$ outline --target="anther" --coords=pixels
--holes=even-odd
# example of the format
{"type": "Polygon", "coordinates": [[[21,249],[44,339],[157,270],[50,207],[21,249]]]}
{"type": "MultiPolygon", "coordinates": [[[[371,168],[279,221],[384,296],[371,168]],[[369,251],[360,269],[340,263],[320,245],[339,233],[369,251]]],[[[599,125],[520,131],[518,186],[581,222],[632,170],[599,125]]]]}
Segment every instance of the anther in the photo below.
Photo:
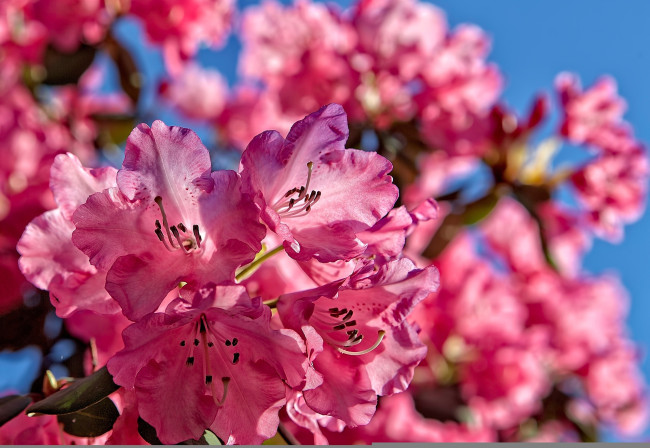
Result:
{"type": "Polygon", "coordinates": [[[240,354],[238,353],[234,353],[233,358],[232,364],[237,364],[239,360],[240,354]]]}
{"type": "Polygon", "coordinates": [[[162,203],[162,199],[160,196],[156,196],[154,200],[159,207],[163,220],[162,226],[165,228],[169,241],[173,249],[175,247],[172,239],[165,211],[162,203]]]}
{"type": "Polygon", "coordinates": [[[343,321],[347,321],[348,320],[352,317],[353,313],[353,312],[351,309],[342,319],[343,321]]]}
{"type": "Polygon", "coordinates": [[[338,308],[330,308],[328,311],[331,313],[336,313],[338,312],[338,308]]]}
{"type": "Polygon", "coordinates": [[[183,223],[182,222],[177,225],[177,226],[182,232],[186,232],[187,230],[183,223]]]}
{"type": "Polygon", "coordinates": [[[194,226],[193,224],[193,233],[198,247],[200,248],[201,246],[202,239],[200,235],[199,228],[199,226],[195,224],[194,226]]]}
{"type": "Polygon", "coordinates": [[[295,199],[291,198],[293,199],[290,199],[289,204],[287,210],[287,211],[291,210],[291,209],[295,203],[295,199]]]}
{"type": "Polygon", "coordinates": [[[205,380],[205,384],[207,385],[212,383],[212,375],[206,375],[205,380]]]}
{"type": "MultiPolygon", "coordinates": [[[[337,348],[337,349],[340,353],[357,356],[362,355],[369,353],[378,347],[382,341],[385,335],[385,331],[381,329],[378,333],[378,337],[375,343],[370,347],[364,350],[357,352],[355,352],[347,350],[341,348],[337,348]]],[[[361,340],[360,338],[359,341],[361,340]]]]}
{"type": "Polygon", "coordinates": [[[208,347],[213,347],[214,346],[213,342],[208,342],[208,347]]]}
{"type": "Polygon", "coordinates": [[[160,241],[163,241],[164,243],[164,236],[160,228],[156,228],[158,229],[155,229],[155,232],[160,241]]]}
{"type": "Polygon", "coordinates": [[[185,342],[183,339],[180,343],[180,346],[185,346],[185,342]]]}
{"type": "Polygon", "coordinates": [[[206,333],[206,327],[204,322],[204,318],[202,317],[200,321],[200,333],[206,333]]]}
{"type": "Polygon", "coordinates": [[[226,346],[230,346],[231,345],[231,341],[230,340],[226,340],[225,343],[226,346]]]}
{"type": "Polygon", "coordinates": [[[157,229],[161,229],[161,224],[159,220],[156,220],[155,223],[155,225],[157,229]]]}
{"type": "Polygon", "coordinates": [[[344,324],[339,324],[341,325],[337,325],[332,328],[335,330],[341,330],[345,329],[346,325],[344,324]]]}
{"type": "Polygon", "coordinates": [[[194,339],[194,346],[198,346],[199,345],[199,341],[198,339],[194,339]]]}
{"type": "Polygon", "coordinates": [[[179,247],[181,247],[185,253],[188,253],[192,246],[191,244],[187,245],[183,242],[177,229],[176,226],[171,226],[170,229],[172,233],[176,239],[179,245],[179,247]]]}
{"type": "Polygon", "coordinates": [[[287,191],[286,195],[285,193],[285,198],[290,196],[296,192],[297,190],[297,188],[293,188],[293,189],[287,191]]]}
{"type": "Polygon", "coordinates": [[[233,338],[232,343],[233,346],[236,346],[238,342],[238,339],[237,338],[233,338]]]}
{"type": "Polygon", "coordinates": [[[190,357],[188,357],[186,361],[186,365],[189,366],[193,366],[194,362],[194,357],[192,356],[190,357]]]}

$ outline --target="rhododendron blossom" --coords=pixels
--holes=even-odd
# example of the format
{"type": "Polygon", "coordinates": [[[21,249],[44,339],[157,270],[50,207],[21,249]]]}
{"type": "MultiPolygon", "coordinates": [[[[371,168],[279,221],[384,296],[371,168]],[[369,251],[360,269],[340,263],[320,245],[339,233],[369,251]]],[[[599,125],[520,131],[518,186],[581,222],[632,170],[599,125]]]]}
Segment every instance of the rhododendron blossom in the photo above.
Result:
{"type": "Polygon", "coordinates": [[[242,286],[219,286],[209,285],[196,292],[189,302],[180,298],[170,303],[164,313],[152,313],[124,331],[125,348],[109,361],[108,367],[118,384],[130,389],[135,389],[140,415],[155,427],[159,438],[165,443],[176,443],[191,438],[199,438],[206,428],[210,428],[227,443],[250,444],[259,443],[275,433],[278,422],[278,411],[285,401],[285,381],[291,387],[299,387],[304,380],[307,359],[304,355],[304,346],[297,334],[289,330],[274,331],[269,328],[270,310],[258,301],[250,301],[242,286]],[[175,408],[167,408],[170,403],[176,403],[175,408]]]}
{"type": "Polygon", "coordinates": [[[127,318],[138,319],[156,309],[167,293],[182,281],[197,286],[206,281],[218,282],[231,280],[237,267],[252,260],[260,245],[264,230],[257,222],[258,211],[239,191],[240,181],[237,173],[230,171],[217,171],[212,174],[209,154],[196,135],[188,129],[167,126],[157,120],[150,129],[147,125],[139,125],[129,137],[123,167],[117,174],[117,187],[92,195],[73,215],[74,225],[73,242],[87,255],[94,266],[108,271],[106,289],[121,306],[127,318]]]}
{"type": "MultiPolygon", "coordinates": [[[[0,0],[0,365],[0,443],[148,444],[357,444],[413,442],[598,441],[602,434],[636,434],[647,429],[650,401],[642,373],[643,346],[629,329],[628,312],[639,312],[616,272],[592,273],[586,267],[604,268],[588,254],[594,236],[616,242],[644,212],[649,171],[647,149],[626,117],[627,101],[618,94],[616,79],[605,75],[583,88],[577,73],[559,73],[554,82],[555,95],[533,91],[524,115],[511,108],[512,89],[502,91],[508,73],[491,60],[492,32],[454,17],[451,26],[442,10],[425,0],[358,0],[328,4],[315,0],[243,2],[229,0],[0,0]]],[[[618,80],[628,90],[629,78],[618,80]]]]}
{"type": "Polygon", "coordinates": [[[425,348],[417,338],[417,332],[405,319],[412,307],[438,287],[438,273],[434,267],[419,271],[407,258],[391,262],[374,270],[372,265],[364,266],[343,283],[328,284],[310,291],[299,292],[280,297],[278,308],[282,321],[291,328],[298,329],[306,325],[312,326],[324,341],[322,351],[313,362],[314,369],[322,376],[322,383],[314,388],[302,392],[308,406],[318,413],[333,416],[351,425],[367,424],[374,413],[376,397],[403,391],[411,380],[413,369],[424,356],[425,348]]]}
{"type": "Polygon", "coordinates": [[[348,260],[360,254],[366,248],[355,234],[371,227],[391,209],[397,197],[397,190],[388,174],[392,166],[386,159],[376,154],[344,148],[348,133],[346,114],[339,105],[329,105],[294,124],[285,141],[277,132],[266,132],[253,139],[242,155],[241,172],[244,191],[254,197],[262,212],[262,219],[269,228],[283,238],[285,250],[295,259],[306,260],[313,257],[324,263],[340,259],[348,260]]]}

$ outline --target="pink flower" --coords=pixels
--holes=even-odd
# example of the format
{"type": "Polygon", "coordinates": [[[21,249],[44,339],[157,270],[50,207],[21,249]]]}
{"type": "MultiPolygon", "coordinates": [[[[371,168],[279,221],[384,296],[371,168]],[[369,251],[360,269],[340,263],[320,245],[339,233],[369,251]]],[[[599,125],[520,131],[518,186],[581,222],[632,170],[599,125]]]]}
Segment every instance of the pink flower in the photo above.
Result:
{"type": "Polygon", "coordinates": [[[218,71],[203,68],[195,63],[189,63],[184,68],[182,72],[169,83],[162,85],[162,94],[177,108],[190,118],[202,120],[215,120],[225,108],[227,85],[225,80],[218,71]]]}
{"type": "Polygon", "coordinates": [[[593,360],[586,369],[586,374],[584,379],[587,393],[590,400],[594,405],[600,417],[606,421],[617,423],[625,433],[639,433],[647,426],[648,406],[644,381],[638,367],[639,357],[637,350],[625,341],[620,341],[619,345],[615,347],[608,353],[593,360]]]}
{"type": "Polygon", "coordinates": [[[279,315],[286,326],[298,330],[307,325],[313,327],[325,344],[312,362],[316,373],[322,377],[322,384],[302,391],[308,407],[320,414],[333,416],[349,425],[366,425],[374,413],[377,395],[388,395],[405,390],[413,375],[413,369],[425,356],[425,348],[418,339],[416,330],[405,319],[417,303],[438,287],[438,272],[433,266],[419,271],[408,258],[390,262],[374,271],[371,264],[362,268],[346,280],[333,283],[315,289],[282,296],[278,304],[279,315]]]}
{"type": "Polygon", "coordinates": [[[221,286],[207,285],[196,292],[190,303],[180,298],[168,306],[164,313],[150,314],[124,331],[125,348],[109,361],[108,368],[117,384],[135,390],[140,416],[156,428],[160,441],[171,444],[192,438],[198,439],[208,427],[229,444],[258,444],[275,434],[279,422],[278,411],[285,403],[285,382],[292,387],[299,387],[304,383],[305,371],[308,361],[304,353],[304,346],[297,334],[289,330],[274,331],[269,328],[271,310],[258,301],[250,301],[242,286],[221,286]]]}
{"type": "Polygon", "coordinates": [[[30,6],[31,18],[43,24],[47,30],[49,39],[58,50],[69,53],[77,50],[81,43],[96,44],[102,40],[113,19],[113,15],[106,6],[104,0],[59,0],[55,2],[47,0],[33,0],[30,6]]]}
{"type": "Polygon", "coordinates": [[[609,240],[620,241],[623,235],[623,225],[637,220],[643,212],[645,201],[649,171],[647,154],[642,147],[638,146],[634,149],[624,152],[603,154],[587,164],[573,174],[571,179],[579,199],[585,206],[589,222],[598,235],[609,240]]]}
{"type": "Polygon", "coordinates": [[[118,312],[111,314],[99,314],[95,312],[87,310],[78,310],[66,318],[64,322],[67,329],[72,335],[84,342],[93,344],[93,354],[90,349],[86,353],[85,366],[87,375],[93,372],[92,371],[105,365],[109,359],[119,351],[125,347],[122,338],[122,331],[132,323],[122,313],[118,312]],[[96,359],[91,358],[96,354],[96,359]],[[96,365],[92,364],[96,360],[96,365]]]}
{"type": "Polygon", "coordinates": [[[568,138],[571,142],[580,144],[584,143],[602,147],[604,142],[611,138],[608,134],[617,131],[623,122],[622,118],[626,108],[626,102],[617,95],[617,88],[615,80],[609,77],[603,77],[594,84],[589,90],[583,91],[577,76],[570,73],[562,73],[557,76],[555,83],[563,107],[564,119],[559,133],[568,138]]]}
{"type": "MultiPolygon", "coordinates": [[[[320,73],[327,77],[326,72],[335,69],[343,63],[342,55],[349,51],[354,43],[354,32],[342,23],[335,11],[330,9],[325,5],[306,1],[300,1],[291,6],[284,6],[275,2],[268,1],[259,6],[248,8],[243,16],[241,32],[244,45],[239,71],[247,78],[265,80],[274,90],[284,83],[286,78],[299,74],[303,76],[307,73],[315,74],[320,73]]],[[[307,110],[313,110],[313,105],[309,105],[307,110]]]]}
{"type": "Polygon", "coordinates": [[[444,46],[433,56],[422,70],[423,88],[416,100],[420,106],[419,112],[423,135],[433,147],[442,149],[450,154],[465,154],[480,155],[486,148],[484,140],[490,137],[491,127],[488,113],[500,94],[502,81],[496,66],[486,63],[485,59],[490,46],[487,36],[477,27],[466,25],[458,27],[447,39],[444,46]]]}
{"type": "Polygon", "coordinates": [[[497,439],[494,431],[486,427],[474,427],[453,422],[441,422],[437,420],[423,418],[414,408],[413,400],[409,393],[402,393],[382,398],[381,403],[372,421],[367,425],[354,428],[347,428],[341,432],[323,431],[330,444],[348,444],[401,443],[425,442],[434,443],[451,443],[462,442],[466,443],[479,442],[493,442],[497,439]]]}
{"type": "Polygon", "coordinates": [[[73,155],[69,153],[57,156],[51,170],[51,186],[58,208],[47,212],[34,219],[27,227],[17,246],[17,250],[21,255],[19,265],[26,278],[39,288],[50,291],[52,302],[60,317],[67,317],[78,309],[88,309],[108,314],[120,311],[117,303],[113,301],[105,290],[106,271],[99,271],[89,263],[88,257],[73,245],[71,238],[74,228],[71,218],[73,213],[90,195],[115,185],[116,170],[110,167],[93,170],[83,168],[79,160],[73,155]]]}
{"type": "Polygon", "coordinates": [[[289,116],[282,112],[276,92],[264,91],[251,86],[243,85],[236,88],[229,97],[223,111],[216,120],[220,138],[229,144],[243,151],[251,140],[260,133],[268,129],[276,129],[283,135],[287,134],[293,123],[303,115],[289,116]]]}
{"type": "Polygon", "coordinates": [[[173,74],[178,74],[182,68],[182,64],[196,54],[201,43],[205,43],[213,47],[220,46],[228,32],[234,11],[234,0],[191,0],[187,1],[171,0],[131,0],[129,13],[135,15],[143,21],[147,36],[151,42],[162,44],[163,48],[163,53],[168,70],[173,74]]]}
{"type": "Polygon", "coordinates": [[[351,259],[363,252],[365,248],[355,234],[371,227],[392,208],[398,193],[388,173],[392,167],[386,159],[376,154],[345,148],[344,144],[348,136],[348,127],[345,113],[340,106],[332,104],[324,107],[294,124],[285,141],[276,131],[266,131],[253,140],[242,155],[241,168],[243,191],[253,196],[260,208],[263,222],[283,239],[285,249],[293,258],[304,261],[314,258],[322,262],[351,259]]]}
{"type": "Polygon", "coordinates": [[[550,389],[550,382],[541,356],[529,347],[512,345],[474,352],[474,359],[462,367],[461,389],[464,397],[470,407],[488,426],[498,429],[504,429],[523,422],[526,418],[540,409],[542,398],[546,396],[550,389]]]}
{"type": "Polygon", "coordinates": [[[411,0],[388,1],[384,0],[365,0],[358,2],[353,12],[352,21],[359,37],[358,51],[372,57],[373,68],[380,70],[384,69],[397,75],[404,80],[411,80],[426,61],[426,57],[430,56],[443,45],[446,37],[447,27],[444,13],[433,5],[411,0]]]}
{"type": "Polygon", "coordinates": [[[139,125],[128,138],[124,162],[117,175],[117,187],[92,195],[73,215],[74,224],[73,243],[90,258],[91,264],[100,270],[107,270],[106,290],[120,304],[125,315],[131,319],[138,319],[157,308],[167,293],[183,281],[194,287],[207,281],[233,281],[236,267],[251,261],[259,249],[264,230],[258,222],[258,212],[253,204],[240,193],[240,181],[237,173],[230,171],[210,172],[211,164],[208,151],[193,132],[186,128],[169,127],[157,120],[150,129],[146,124],[139,125]]]}

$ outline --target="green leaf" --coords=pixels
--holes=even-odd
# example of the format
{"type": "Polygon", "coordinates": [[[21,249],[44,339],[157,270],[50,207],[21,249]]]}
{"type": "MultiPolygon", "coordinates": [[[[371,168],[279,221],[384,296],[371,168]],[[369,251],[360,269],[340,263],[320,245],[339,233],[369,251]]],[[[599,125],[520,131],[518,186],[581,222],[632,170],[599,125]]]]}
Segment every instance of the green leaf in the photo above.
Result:
{"type": "MultiPolygon", "coordinates": [[[[147,442],[152,445],[161,445],[163,444],[157,436],[155,428],[139,416],[138,418],[138,431],[141,437],[147,442]]],[[[206,429],[203,435],[198,440],[190,439],[179,443],[176,445],[223,445],[223,442],[212,432],[206,429]]]]}
{"type": "Polygon", "coordinates": [[[208,445],[223,445],[222,441],[211,431],[210,430],[206,430],[202,438],[206,441],[208,445]]]}
{"type": "Polygon", "coordinates": [[[490,193],[485,196],[467,205],[462,215],[464,225],[472,225],[478,223],[490,214],[496,205],[499,199],[497,195],[493,193],[490,193]]]}
{"type": "Polygon", "coordinates": [[[26,410],[30,414],[51,414],[56,415],[76,412],[88,407],[100,401],[120,388],[113,381],[112,377],[106,368],[105,367],[84,378],[76,380],[64,388],[51,395],[43,400],[37,402],[26,410]]]}
{"type": "Polygon", "coordinates": [[[114,423],[119,416],[119,413],[114,403],[109,398],[105,398],[100,401],[79,411],[58,416],[58,421],[63,424],[63,430],[70,435],[81,437],[96,437],[106,433],[113,428],[114,423]]]}
{"type": "Polygon", "coordinates": [[[88,45],[82,44],[77,50],[71,53],[65,53],[58,50],[51,45],[47,47],[44,58],[44,66],[46,75],[43,83],[49,85],[61,85],[77,83],[82,75],[93,62],[96,52],[95,48],[88,45]]]}
{"type": "Polygon", "coordinates": [[[1,398],[0,399],[0,426],[17,416],[32,402],[32,398],[27,395],[13,395],[1,398]]]}
{"type": "Polygon", "coordinates": [[[140,417],[138,417],[138,432],[143,439],[147,442],[152,445],[163,445],[163,443],[158,439],[155,428],[143,419],[140,417]]]}

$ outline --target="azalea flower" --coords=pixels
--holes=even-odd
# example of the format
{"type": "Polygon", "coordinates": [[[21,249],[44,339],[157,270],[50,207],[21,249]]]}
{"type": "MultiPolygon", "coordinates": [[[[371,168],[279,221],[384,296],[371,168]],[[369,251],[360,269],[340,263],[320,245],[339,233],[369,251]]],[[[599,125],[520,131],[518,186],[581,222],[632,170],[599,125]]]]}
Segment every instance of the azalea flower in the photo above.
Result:
{"type": "Polygon", "coordinates": [[[279,422],[278,411],[285,403],[285,383],[292,387],[302,388],[308,362],[303,341],[291,330],[270,330],[271,310],[259,300],[250,300],[243,286],[217,286],[210,284],[196,290],[187,301],[180,297],[168,305],[164,312],[150,314],[124,331],[125,348],[108,362],[108,369],[117,384],[135,392],[141,417],[155,427],[162,443],[173,444],[192,438],[197,440],[207,427],[229,444],[258,444],[275,434],[279,422]]]}
{"type": "Polygon", "coordinates": [[[390,162],[379,154],[344,148],[348,135],[348,126],[345,112],[340,105],[330,104],[295,124],[285,139],[276,131],[264,132],[253,139],[242,155],[241,168],[243,191],[249,194],[260,208],[263,222],[284,240],[283,245],[288,255],[302,262],[314,258],[322,262],[351,259],[363,252],[366,246],[357,238],[357,233],[370,228],[393,207],[398,195],[398,190],[387,173],[393,168],[390,162]]]}
{"type": "Polygon", "coordinates": [[[157,309],[167,293],[183,282],[196,287],[208,281],[234,281],[234,273],[239,266],[250,262],[261,247],[260,242],[264,235],[264,229],[258,222],[258,211],[252,202],[240,192],[240,179],[237,173],[226,170],[211,172],[209,153],[194,132],[186,128],[170,127],[157,120],[152,127],[142,124],[134,129],[127,141],[124,163],[117,174],[117,186],[92,195],[72,216],[76,228],[73,234],[73,243],[85,253],[96,268],[107,270],[106,290],[119,303],[127,317],[136,320],[157,309]]]}

